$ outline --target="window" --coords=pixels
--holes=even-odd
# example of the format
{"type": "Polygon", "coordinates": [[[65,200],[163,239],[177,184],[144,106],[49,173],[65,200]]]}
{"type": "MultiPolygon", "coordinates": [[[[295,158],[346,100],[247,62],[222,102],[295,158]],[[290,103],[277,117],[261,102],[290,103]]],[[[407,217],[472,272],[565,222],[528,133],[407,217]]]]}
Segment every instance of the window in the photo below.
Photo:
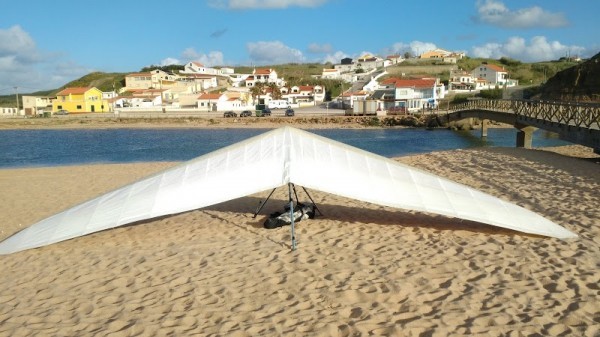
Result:
{"type": "Polygon", "coordinates": [[[81,105],[77,105],[77,110],[81,110],[82,108],[82,106],[81,105]]]}

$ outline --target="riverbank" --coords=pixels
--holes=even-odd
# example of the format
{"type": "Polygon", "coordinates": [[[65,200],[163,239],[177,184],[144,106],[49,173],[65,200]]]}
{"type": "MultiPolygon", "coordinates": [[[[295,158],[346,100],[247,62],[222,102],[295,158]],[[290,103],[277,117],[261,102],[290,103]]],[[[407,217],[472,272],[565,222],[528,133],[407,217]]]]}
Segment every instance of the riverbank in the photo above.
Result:
{"type": "MultiPolygon", "coordinates": [[[[436,152],[397,159],[533,210],[579,235],[579,239],[566,241],[526,235],[434,215],[391,209],[310,190],[324,216],[297,223],[298,251],[289,251],[289,228],[266,230],[261,227],[267,214],[281,209],[287,197],[285,189],[278,189],[257,220],[251,217],[258,201],[267,197],[269,191],[202,209],[101,232],[48,246],[0,257],[0,336],[60,335],[229,335],[233,336],[288,335],[334,336],[339,335],[417,336],[428,335],[564,335],[595,336],[600,333],[598,310],[600,275],[600,212],[600,171],[596,163],[547,151],[506,148],[490,148],[436,152]]],[[[3,238],[34,222],[87,199],[166,168],[177,163],[137,163],[0,170],[0,220],[3,238]]]]}
{"type": "MultiPolygon", "coordinates": [[[[49,118],[0,118],[0,129],[53,129],[96,128],[240,128],[275,128],[286,125],[302,128],[316,129],[321,128],[368,128],[391,127],[441,127],[444,123],[431,115],[381,116],[343,116],[303,115],[299,114],[294,117],[250,117],[224,118],[219,116],[214,118],[196,117],[176,117],[144,118],[110,118],[87,116],[64,116],[49,118]]],[[[500,123],[490,123],[488,127],[511,127],[500,123]]]]}

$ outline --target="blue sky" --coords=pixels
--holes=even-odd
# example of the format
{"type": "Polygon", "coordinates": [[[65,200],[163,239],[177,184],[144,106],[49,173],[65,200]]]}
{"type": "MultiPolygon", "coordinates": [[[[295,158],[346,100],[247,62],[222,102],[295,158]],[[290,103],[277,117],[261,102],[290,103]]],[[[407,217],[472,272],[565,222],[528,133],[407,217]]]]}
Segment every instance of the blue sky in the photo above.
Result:
{"type": "Polygon", "coordinates": [[[600,51],[600,0],[543,1],[515,0],[369,0],[182,0],[164,1],[108,0],[97,2],[66,0],[21,0],[5,4],[0,12],[0,94],[12,94],[16,85],[21,93],[56,88],[93,71],[116,72],[135,72],[147,65],[183,64],[190,61],[198,61],[208,66],[262,65],[295,62],[338,62],[345,57],[356,58],[366,53],[384,56],[408,51],[416,54],[435,48],[466,52],[471,57],[510,57],[527,62],[557,59],[567,55],[592,56],[600,51]]]}

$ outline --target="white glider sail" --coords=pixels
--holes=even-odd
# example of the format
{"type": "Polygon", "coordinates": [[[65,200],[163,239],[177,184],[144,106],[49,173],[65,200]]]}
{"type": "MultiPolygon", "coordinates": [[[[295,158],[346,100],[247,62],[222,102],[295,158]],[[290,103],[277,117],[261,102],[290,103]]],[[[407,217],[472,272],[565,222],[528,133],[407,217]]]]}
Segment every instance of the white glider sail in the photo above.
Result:
{"type": "Polygon", "coordinates": [[[304,131],[284,126],[199,157],[88,201],[43,220],[0,242],[0,254],[6,254],[50,244],[138,221],[200,208],[264,191],[292,183],[316,190],[390,207],[434,213],[478,222],[528,233],[564,239],[577,237],[575,234],[531,211],[476,190],[378,155],[304,131]]]}

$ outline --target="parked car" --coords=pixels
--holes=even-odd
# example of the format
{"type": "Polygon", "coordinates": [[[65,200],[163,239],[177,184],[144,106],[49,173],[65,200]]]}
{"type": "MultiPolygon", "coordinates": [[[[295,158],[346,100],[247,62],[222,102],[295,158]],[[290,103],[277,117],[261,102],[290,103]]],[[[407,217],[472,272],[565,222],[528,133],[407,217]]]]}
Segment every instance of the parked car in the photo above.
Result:
{"type": "Polygon", "coordinates": [[[295,114],[294,110],[290,108],[288,108],[287,110],[286,108],[285,115],[286,116],[294,116],[295,114]]]}
{"type": "Polygon", "coordinates": [[[223,117],[237,117],[237,114],[235,112],[231,111],[226,111],[225,113],[224,111],[223,117]]]}
{"type": "Polygon", "coordinates": [[[271,110],[268,108],[266,108],[261,111],[261,115],[259,115],[265,117],[267,116],[271,116],[271,110]]]}
{"type": "Polygon", "coordinates": [[[70,113],[66,110],[62,109],[57,111],[53,114],[56,115],[67,115],[70,113]]]}
{"type": "Polygon", "coordinates": [[[245,110],[241,112],[239,116],[242,117],[248,117],[252,116],[252,112],[248,110],[245,110]]]}

